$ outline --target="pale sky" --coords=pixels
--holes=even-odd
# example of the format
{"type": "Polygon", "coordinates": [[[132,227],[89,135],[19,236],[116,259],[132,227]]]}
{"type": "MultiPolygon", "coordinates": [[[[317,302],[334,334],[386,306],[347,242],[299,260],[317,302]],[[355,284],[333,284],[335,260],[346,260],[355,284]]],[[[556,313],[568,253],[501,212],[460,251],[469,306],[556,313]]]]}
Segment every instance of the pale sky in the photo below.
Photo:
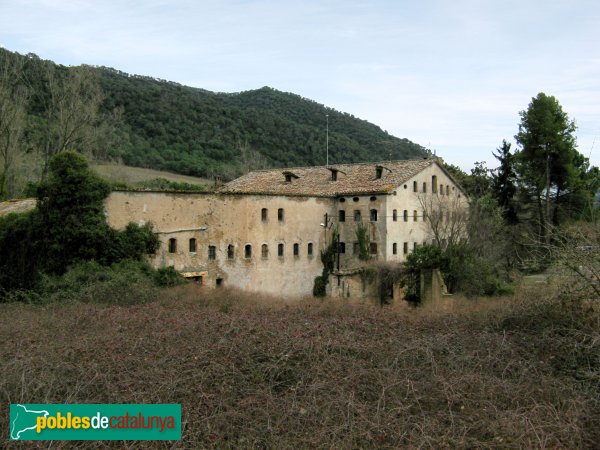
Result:
{"type": "Polygon", "coordinates": [[[519,114],[540,91],[555,96],[572,119],[576,120],[579,151],[600,166],[600,3],[596,0],[401,1],[171,0],[0,0],[0,46],[24,54],[31,52],[64,65],[88,64],[109,66],[128,73],[146,75],[214,91],[235,92],[268,86],[300,95],[374,123],[397,137],[404,137],[438,152],[445,160],[469,170],[475,161],[487,161],[489,168],[497,165],[491,153],[505,139],[513,143],[520,119],[519,114]]]}

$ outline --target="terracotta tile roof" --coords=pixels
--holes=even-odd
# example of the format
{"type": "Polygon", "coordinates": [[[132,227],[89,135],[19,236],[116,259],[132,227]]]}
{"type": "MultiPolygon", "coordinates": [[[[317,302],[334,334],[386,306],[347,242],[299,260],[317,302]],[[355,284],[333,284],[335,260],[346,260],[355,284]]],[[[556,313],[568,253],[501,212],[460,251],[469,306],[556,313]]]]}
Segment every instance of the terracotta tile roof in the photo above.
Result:
{"type": "Polygon", "coordinates": [[[435,158],[424,159],[388,161],[376,163],[345,164],[325,166],[285,168],[254,171],[240,177],[226,184],[218,190],[222,193],[239,194],[254,194],[331,197],[343,195],[379,193],[387,193],[393,190],[433,163],[435,158]],[[332,181],[332,171],[337,171],[337,181],[332,181]],[[381,171],[381,178],[377,178],[376,173],[378,167],[381,171]]]}

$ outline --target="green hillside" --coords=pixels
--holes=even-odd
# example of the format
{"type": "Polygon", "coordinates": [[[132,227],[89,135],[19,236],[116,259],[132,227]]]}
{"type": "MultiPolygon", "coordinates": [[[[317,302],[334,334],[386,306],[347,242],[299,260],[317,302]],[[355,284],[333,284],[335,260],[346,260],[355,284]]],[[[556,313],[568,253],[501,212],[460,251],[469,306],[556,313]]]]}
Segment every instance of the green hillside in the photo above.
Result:
{"type": "MultiPolygon", "coordinates": [[[[375,125],[294,94],[281,92],[268,87],[234,94],[217,93],[142,76],[132,75],[105,67],[85,67],[93,73],[94,82],[101,87],[100,126],[105,134],[94,145],[102,148],[82,150],[95,154],[96,159],[119,161],[131,166],[170,171],[191,176],[208,177],[218,174],[229,179],[256,168],[325,164],[325,135],[326,114],[329,114],[329,147],[331,163],[341,163],[421,157],[425,148],[407,140],[394,137],[375,125]]],[[[31,55],[19,56],[25,60],[24,81],[31,89],[28,113],[31,130],[24,135],[33,142],[38,140],[44,119],[44,103],[49,97],[48,66],[53,68],[56,77],[68,77],[68,73],[78,69],[59,66],[31,55]]],[[[0,48],[0,60],[12,53],[0,48]]]]}

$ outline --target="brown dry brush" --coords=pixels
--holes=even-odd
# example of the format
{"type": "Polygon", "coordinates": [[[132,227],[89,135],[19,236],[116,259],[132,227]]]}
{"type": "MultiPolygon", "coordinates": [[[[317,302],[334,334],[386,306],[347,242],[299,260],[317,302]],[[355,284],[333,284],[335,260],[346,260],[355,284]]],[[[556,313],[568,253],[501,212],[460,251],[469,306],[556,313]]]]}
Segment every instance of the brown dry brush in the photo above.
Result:
{"type": "MultiPolygon", "coordinates": [[[[514,298],[481,303],[456,301],[448,311],[383,307],[357,302],[310,299],[293,303],[241,294],[233,291],[204,291],[192,285],[165,290],[161,300],[129,306],[76,302],[45,305],[3,304],[0,330],[1,394],[3,403],[182,403],[183,412],[183,441],[177,442],[53,442],[51,448],[420,448],[475,447],[594,448],[600,443],[598,324],[574,311],[561,315],[561,301],[537,287],[514,298]]],[[[0,429],[8,437],[8,407],[0,412],[0,429]]],[[[16,448],[32,448],[32,443],[11,443],[16,448]]],[[[36,448],[49,448],[51,443],[39,442],[36,448]]]]}

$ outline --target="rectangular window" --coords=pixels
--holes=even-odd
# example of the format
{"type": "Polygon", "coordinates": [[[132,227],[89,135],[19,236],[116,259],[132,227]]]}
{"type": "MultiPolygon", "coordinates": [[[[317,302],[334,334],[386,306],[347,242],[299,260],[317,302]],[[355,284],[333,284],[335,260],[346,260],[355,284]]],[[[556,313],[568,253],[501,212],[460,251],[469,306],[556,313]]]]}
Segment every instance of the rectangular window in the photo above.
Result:
{"type": "Polygon", "coordinates": [[[449,196],[450,194],[450,186],[448,185],[446,185],[446,195],[449,196]]]}
{"type": "Polygon", "coordinates": [[[425,182],[423,182],[422,187],[422,193],[426,193],[427,191],[427,183],[425,182]]]}
{"type": "Polygon", "coordinates": [[[414,181],[413,184],[413,192],[418,192],[418,185],[417,181],[414,181]]]}
{"type": "Polygon", "coordinates": [[[361,217],[361,211],[359,210],[355,210],[354,213],[354,221],[357,222],[361,222],[362,218],[361,217]]]}
{"type": "Polygon", "coordinates": [[[313,256],[313,243],[308,243],[307,250],[308,255],[309,257],[313,256]]]}
{"type": "Polygon", "coordinates": [[[418,245],[417,241],[416,243],[415,241],[413,244],[413,251],[417,249],[418,245]]]}
{"type": "Polygon", "coordinates": [[[396,222],[397,220],[397,211],[395,208],[393,211],[393,221],[396,222]]]}
{"type": "Polygon", "coordinates": [[[279,244],[278,245],[278,257],[283,257],[284,255],[284,245],[285,244],[281,243],[279,244]]]}
{"type": "Polygon", "coordinates": [[[353,254],[355,255],[359,255],[360,253],[360,247],[359,242],[354,242],[353,245],[353,254]]]}
{"type": "Polygon", "coordinates": [[[372,221],[373,222],[378,220],[378,211],[375,209],[371,209],[370,212],[370,221],[372,221]]]}
{"type": "Polygon", "coordinates": [[[403,254],[405,254],[405,256],[408,252],[408,242],[404,242],[403,245],[403,254]]]}
{"type": "Polygon", "coordinates": [[[416,222],[418,221],[418,217],[417,210],[414,210],[413,213],[413,221],[416,222]]]}
{"type": "Polygon", "coordinates": [[[262,208],[261,211],[261,221],[263,222],[267,222],[268,220],[268,209],[266,208],[262,208]]]}
{"type": "Polygon", "coordinates": [[[211,260],[215,260],[216,258],[216,246],[214,246],[210,245],[208,248],[208,259],[211,260]]]}
{"type": "Polygon", "coordinates": [[[397,243],[393,243],[392,250],[393,255],[396,255],[397,253],[397,243]]]}
{"type": "Polygon", "coordinates": [[[295,256],[299,256],[299,245],[298,243],[294,243],[293,246],[293,255],[295,256]]]}
{"type": "Polygon", "coordinates": [[[408,210],[404,210],[403,213],[403,218],[406,223],[408,220],[408,210]]]}
{"type": "Polygon", "coordinates": [[[338,242],[338,253],[343,254],[345,254],[345,242],[338,242]]]}
{"type": "Polygon", "coordinates": [[[169,253],[176,253],[177,249],[177,241],[175,238],[171,238],[170,240],[169,238],[168,249],[169,253]]]}
{"type": "Polygon", "coordinates": [[[437,176],[433,175],[432,178],[432,193],[437,193],[437,176]]]}
{"type": "Polygon", "coordinates": [[[371,242],[370,245],[370,254],[373,255],[377,255],[377,243],[371,242]]]}
{"type": "Polygon", "coordinates": [[[345,210],[339,210],[339,222],[345,222],[345,210]]]}
{"type": "Polygon", "coordinates": [[[284,220],[284,210],[283,208],[279,208],[278,211],[278,220],[279,222],[283,222],[284,220]]]}
{"type": "Polygon", "coordinates": [[[230,260],[234,259],[234,245],[230,244],[229,243],[227,250],[227,258],[230,260]]]}
{"type": "Polygon", "coordinates": [[[189,252],[191,253],[195,253],[196,251],[196,239],[194,238],[190,238],[189,241],[189,252]]]}

